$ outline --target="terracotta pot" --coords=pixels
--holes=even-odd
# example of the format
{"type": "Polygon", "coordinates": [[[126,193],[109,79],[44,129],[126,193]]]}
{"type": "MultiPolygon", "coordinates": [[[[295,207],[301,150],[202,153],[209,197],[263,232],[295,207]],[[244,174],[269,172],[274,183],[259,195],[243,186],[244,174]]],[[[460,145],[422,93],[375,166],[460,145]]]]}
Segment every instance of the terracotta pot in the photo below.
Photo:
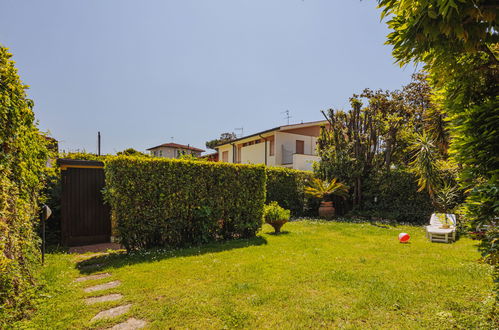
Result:
{"type": "Polygon", "coordinates": [[[280,230],[283,225],[289,221],[287,220],[275,220],[277,221],[266,222],[269,224],[274,228],[275,232],[276,233],[280,233],[280,230]]]}
{"type": "Polygon", "coordinates": [[[333,202],[328,202],[322,201],[319,208],[319,212],[318,212],[320,217],[328,218],[332,218],[335,214],[335,209],[333,206],[333,202]]]}

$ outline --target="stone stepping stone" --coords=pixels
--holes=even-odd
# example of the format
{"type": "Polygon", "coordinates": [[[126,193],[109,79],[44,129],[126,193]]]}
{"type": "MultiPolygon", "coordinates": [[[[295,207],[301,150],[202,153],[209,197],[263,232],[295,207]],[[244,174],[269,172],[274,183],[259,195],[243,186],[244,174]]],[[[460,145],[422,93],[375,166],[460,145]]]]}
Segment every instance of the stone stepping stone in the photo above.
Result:
{"type": "Polygon", "coordinates": [[[147,323],[146,321],[140,320],[133,318],[131,318],[126,321],[118,324],[117,324],[111,328],[108,329],[115,330],[129,330],[140,329],[144,327],[147,323]]]}
{"type": "Polygon", "coordinates": [[[97,291],[104,290],[117,287],[118,286],[122,283],[121,282],[117,280],[118,281],[114,281],[106,283],[93,286],[89,287],[84,289],[84,292],[88,293],[97,291]]]}
{"type": "Polygon", "coordinates": [[[107,273],[99,273],[101,274],[96,274],[82,277],[76,278],[74,282],[81,282],[89,280],[93,280],[106,278],[111,276],[111,274],[107,273]]]}
{"type": "Polygon", "coordinates": [[[110,294],[108,295],[99,296],[95,297],[92,297],[85,299],[85,303],[88,305],[104,302],[114,301],[119,300],[123,298],[123,295],[119,294],[110,294]]]}
{"type": "Polygon", "coordinates": [[[132,305],[131,304],[127,304],[127,305],[118,306],[107,310],[102,311],[95,315],[91,320],[92,321],[96,321],[96,320],[112,318],[119,316],[128,312],[132,305]]]}

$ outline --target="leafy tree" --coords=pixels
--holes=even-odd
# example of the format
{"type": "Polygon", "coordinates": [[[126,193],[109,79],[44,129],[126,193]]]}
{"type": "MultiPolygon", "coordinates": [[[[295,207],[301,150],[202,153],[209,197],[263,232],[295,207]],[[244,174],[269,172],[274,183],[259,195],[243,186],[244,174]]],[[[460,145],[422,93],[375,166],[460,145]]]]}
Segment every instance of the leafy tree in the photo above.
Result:
{"type": "Polygon", "coordinates": [[[0,226],[0,328],[3,328],[4,323],[21,316],[30,305],[34,294],[36,268],[40,261],[40,255],[38,245],[39,240],[34,228],[37,222],[39,209],[38,204],[41,198],[40,192],[44,184],[45,172],[45,164],[48,156],[47,141],[36,127],[32,101],[27,98],[26,92],[27,86],[22,83],[7,48],[0,46],[0,226]]]}
{"type": "Polygon", "coordinates": [[[363,188],[363,181],[373,173],[380,171],[389,171],[393,165],[398,166],[406,166],[411,160],[406,151],[410,144],[414,134],[423,131],[425,114],[433,108],[431,101],[431,93],[423,74],[416,74],[409,85],[405,86],[402,91],[387,91],[366,89],[359,95],[355,95],[350,99],[351,105],[351,110],[347,112],[333,109],[323,112],[330,124],[330,129],[323,129],[318,140],[318,147],[321,160],[317,169],[321,177],[326,178],[337,177],[352,187],[352,201],[354,205],[362,204],[363,188]]]}
{"type": "Polygon", "coordinates": [[[429,80],[435,92],[433,100],[443,111],[449,119],[451,140],[450,154],[463,167],[460,175],[461,185],[470,191],[467,201],[467,216],[478,230],[487,230],[480,247],[485,259],[496,265],[499,259],[497,244],[499,237],[498,223],[499,215],[499,134],[499,59],[499,19],[497,2],[492,0],[461,1],[447,0],[377,0],[383,11],[382,17],[389,17],[387,24],[392,31],[388,36],[387,43],[393,46],[393,56],[402,66],[411,62],[423,62],[429,75],[429,80]]]}
{"type": "Polygon", "coordinates": [[[132,148],[128,148],[122,151],[118,152],[117,151],[117,155],[133,156],[137,156],[150,157],[149,155],[136,150],[132,148]]]}
{"type": "Polygon", "coordinates": [[[206,147],[210,149],[215,149],[215,147],[221,144],[229,142],[237,139],[237,137],[235,133],[231,132],[225,132],[227,133],[222,133],[220,136],[220,138],[211,140],[206,142],[206,147]]]}

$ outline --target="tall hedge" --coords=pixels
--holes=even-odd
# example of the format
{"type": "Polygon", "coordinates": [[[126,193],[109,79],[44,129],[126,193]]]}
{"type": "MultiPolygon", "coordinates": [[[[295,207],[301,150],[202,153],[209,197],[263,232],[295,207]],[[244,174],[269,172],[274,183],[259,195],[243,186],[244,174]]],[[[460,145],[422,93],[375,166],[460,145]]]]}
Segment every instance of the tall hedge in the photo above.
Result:
{"type": "MultiPolygon", "coordinates": [[[[267,194],[266,198],[267,204],[275,200],[282,207],[291,210],[292,216],[301,216],[307,214],[307,198],[304,193],[304,187],[307,181],[308,180],[313,177],[313,173],[311,172],[278,167],[266,167],[267,177],[267,194]]],[[[315,206],[312,208],[315,210],[315,206]]]]}
{"type": "Polygon", "coordinates": [[[401,222],[420,224],[428,223],[430,216],[434,209],[428,194],[424,191],[419,193],[415,175],[403,170],[390,170],[373,174],[365,180],[363,207],[355,209],[352,213],[358,215],[381,218],[401,222]]]}
{"type": "Polygon", "coordinates": [[[145,158],[119,156],[107,160],[105,165],[106,185],[105,196],[111,207],[119,239],[128,250],[142,249],[159,246],[164,247],[177,247],[233,238],[245,238],[254,236],[261,226],[265,193],[266,173],[263,165],[242,165],[184,160],[145,158]]]}
{"type": "Polygon", "coordinates": [[[33,110],[33,102],[27,98],[25,90],[27,86],[23,85],[19,77],[7,48],[0,46],[0,329],[2,324],[22,315],[30,304],[33,294],[34,280],[36,268],[40,261],[38,243],[39,241],[34,229],[38,216],[38,202],[43,184],[44,171],[47,154],[46,141],[37,128],[35,122],[33,110]]]}

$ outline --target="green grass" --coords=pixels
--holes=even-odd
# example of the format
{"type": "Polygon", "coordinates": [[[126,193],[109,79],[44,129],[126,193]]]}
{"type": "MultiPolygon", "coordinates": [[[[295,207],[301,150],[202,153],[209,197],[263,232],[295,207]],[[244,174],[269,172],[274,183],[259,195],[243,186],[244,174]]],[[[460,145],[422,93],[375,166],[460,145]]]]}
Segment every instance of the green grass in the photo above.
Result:
{"type": "Polygon", "coordinates": [[[148,321],[148,326],[155,329],[174,328],[307,328],[328,327],[361,328],[494,328],[488,317],[494,302],[491,268],[479,262],[474,241],[464,238],[453,244],[430,243],[424,238],[424,229],[415,227],[386,227],[363,224],[300,221],[286,224],[281,235],[271,235],[271,226],[265,225],[257,238],[176,251],[149,251],[129,256],[117,254],[106,257],[98,256],[77,265],[74,256],[63,254],[49,254],[44,274],[47,284],[46,297],[40,301],[38,309],[29,320],[18,323],[16,327],[49,329],[107,327],[131,316],[148,321]],[[87,307],[83,302],[84,297],[95,295],[83,293],[82,287],[111,280],[122,280],[122,285],[108,293],[122,293],[125,297],[122,301],[87,307]],[[125,316],[112,321],[91,323],[90,319],[100,310],[125,303],[133,303],[132,310],[125,316]],[[88,283],[73,283],[74,279],[82,274],[109,271],[113,277],[88,283]],[[410,244],[400,244],[397,240],[398,232],[408,232],[412,236],[410,244]],[[93,267],[88,264],[102,264],[93,267]]]}

